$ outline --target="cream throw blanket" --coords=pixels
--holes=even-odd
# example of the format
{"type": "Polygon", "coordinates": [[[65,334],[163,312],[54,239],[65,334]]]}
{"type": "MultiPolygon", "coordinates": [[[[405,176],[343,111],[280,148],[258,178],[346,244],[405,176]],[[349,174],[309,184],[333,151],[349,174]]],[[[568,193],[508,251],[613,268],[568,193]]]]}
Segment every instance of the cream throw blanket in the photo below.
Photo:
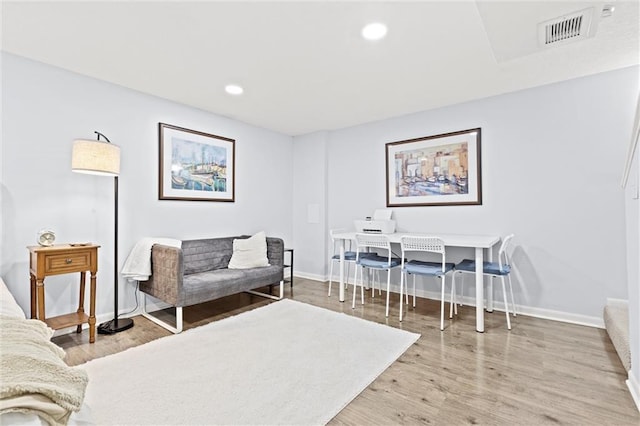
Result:
{"type": "Polygon", "coordinates": [[[53,331],[44,323],[38,320],[16,318],[0,315],[0,413],[15,412],[35,413],[53,425],[66,424],[72,411],[77,411],[81,408],[88,380],[87,374],[84,370],[67,366],[63,360],[65,354],[62,349],[50,341],[53,331]]]}
{"type": "Polygon", "coordinates": [[[160,244],[168,246],[180,248],[183,241],[169,238],[158,238],[146,237],[139,240],[132,249],[121,271],[124,278],[133,281],[147,281],[151,275],[151,252],[153,244],[160,244]]]}

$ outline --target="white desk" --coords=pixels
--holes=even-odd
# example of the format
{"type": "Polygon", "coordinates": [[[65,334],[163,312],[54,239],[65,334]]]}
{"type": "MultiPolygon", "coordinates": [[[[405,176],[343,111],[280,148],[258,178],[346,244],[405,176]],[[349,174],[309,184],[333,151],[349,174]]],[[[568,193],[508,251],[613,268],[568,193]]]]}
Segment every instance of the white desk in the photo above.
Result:
{"type": "MultiPolygon", "coordinates": [[[[488,260],[492,261],[493,254],[491,249],[500,241],[500,236],[484,235],[440,234],[441,233],[424,234],[420,234],[404,232],[402,233],[386,234],[392,243],[400,243],[401,237],[405,235],[437,236],[443,240],[445,246],[474,248],[475,252],[476,272],[475,270],[476,304],[476,330],[479,332],[484,332],[484,297],[483,274],[484,249],[488,249],[488,260]]],[[[334,234],[334,238],[340,239],[340,272],[339,301],[344,302],[344,241],[355,239],[355,232],[347,232],[343,233],[334,234]]],[[[491,298],[488,298],[488,309],[492,310],[492,303],[491,298]]]]}

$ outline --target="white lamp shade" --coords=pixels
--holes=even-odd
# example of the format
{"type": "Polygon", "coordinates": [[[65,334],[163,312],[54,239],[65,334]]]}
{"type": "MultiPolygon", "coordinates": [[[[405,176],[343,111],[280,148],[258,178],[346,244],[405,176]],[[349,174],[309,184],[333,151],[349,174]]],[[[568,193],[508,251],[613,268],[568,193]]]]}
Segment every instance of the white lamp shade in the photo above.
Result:
{"type": "Polygon", "coordinates": [[[118,176],[120,169],[120,147],[111,143],[100,141],[79,139],[74,141],[72,155],[72,171],[80,173],[111,176],[118,176]]]}

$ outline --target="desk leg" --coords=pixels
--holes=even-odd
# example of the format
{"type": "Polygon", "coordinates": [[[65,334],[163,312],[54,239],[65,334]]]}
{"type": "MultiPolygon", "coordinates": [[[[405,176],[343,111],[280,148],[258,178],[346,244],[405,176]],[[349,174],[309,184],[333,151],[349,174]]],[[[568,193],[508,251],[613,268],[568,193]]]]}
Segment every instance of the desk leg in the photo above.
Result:
{"type": "Polygon", "coordinates": [[[345,246],[344,239],[340,240],[339,252],[340,256],[339,269],[340,282],[339,283],[339,301],[343,303],[345,299],[344,282],[344,275],[345,253],[345,246]]]}
{"type": "Polygon", "coordinates": [[[36,281],[37,296],[38,318],[39,320],[44,321],[45,319],[45,301],[44,282],[44,278],[37,278],[36,281]]]}
{"type": "MultiPolygon", "coordinates": [[[[84,313],[85,293],[85,288],[86,274],[83,270],[83,272],[80,272],[80,276],[79,297],[79,301],[78,308],[77,312],[80,314],[84,313]]],[[[76,331],[77,333],[81,333],[82,329],[82,325],[78,323],[76,331]]]]}
{"type": "Polygon", "coordinates": [[[37,305],[36,282],[36,277],[32,274],[30,274],[30,295],[31,311],[30,316],[31,314],[31,319],[36,319],[37,317],[37,305]]]}
{"type": "Polygon", "coordinates": [[[476,296],[476,332],[484,332],[484,301],[483,270],[483,249],[479,247],[475,247],[475,255],[476,269],[475,274],[476,296]]]}
{"type": "Polygon", "coordinates": [[[96,272],[91,272],[90,283],[90,304],[89,327],[89,331],[90,335],[89,342],[94,343],[95,342],[96,322],[95,312],[96,292],[96,272]]]}

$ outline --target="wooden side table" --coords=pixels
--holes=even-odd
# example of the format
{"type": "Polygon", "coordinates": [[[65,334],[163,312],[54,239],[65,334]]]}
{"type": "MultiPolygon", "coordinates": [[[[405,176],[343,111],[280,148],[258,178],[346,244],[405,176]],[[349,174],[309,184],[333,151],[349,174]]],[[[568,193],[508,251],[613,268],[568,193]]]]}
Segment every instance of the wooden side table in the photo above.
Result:
{"type": "Polygon", "coordinates": [[[98,263],[97,251],[100,246],[91,244],[79,246],[73,246],[66,244],[61,244],[48,247],[38,246],[28,246],[30,254],[31,318],[43,321],[54,330],[70,327],[77,326],[77,333],[81,332],[83,323],[89,323],[90,343],[95,343],[95,325],[96,321],[95,314],[96,279],[98,263]],[[72,273],[79,272],[80,277],[79,303],[77,312],[49,318],[45,318],[45,301],[44,280],[46,276],[72,273]],[[90,303],[89,316],[84,312],[86,271],[90,272],[90,303]]]}

